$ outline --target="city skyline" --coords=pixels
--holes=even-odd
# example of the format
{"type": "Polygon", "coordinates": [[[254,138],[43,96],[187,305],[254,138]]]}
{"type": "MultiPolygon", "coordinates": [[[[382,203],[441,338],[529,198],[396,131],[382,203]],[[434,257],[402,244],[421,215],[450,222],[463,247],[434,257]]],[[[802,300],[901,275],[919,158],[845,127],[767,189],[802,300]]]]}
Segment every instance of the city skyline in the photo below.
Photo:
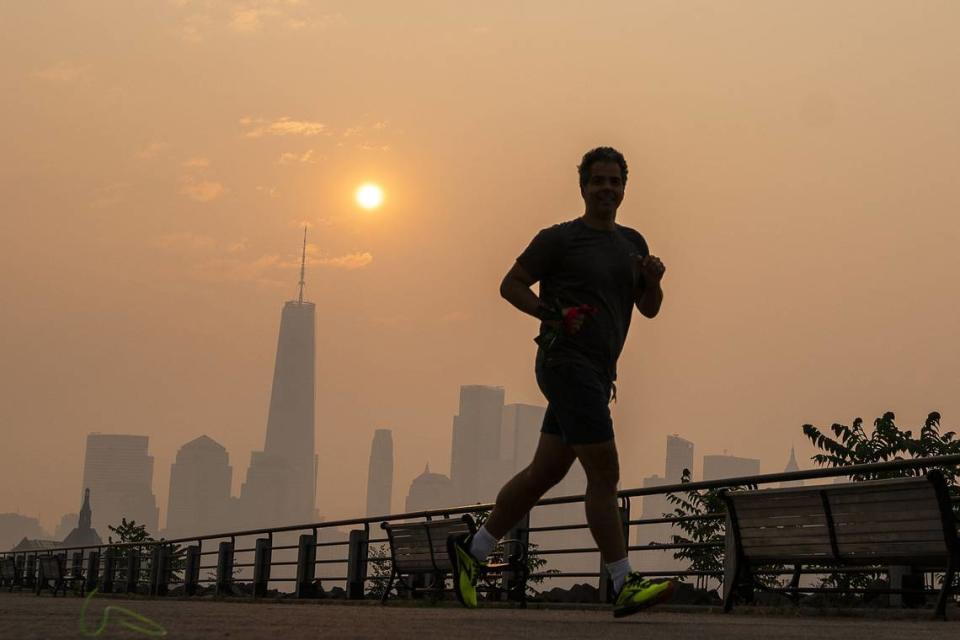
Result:
{"type": "Polygon", "coordinates": [[[956,88],[958,2],[884,2],[620,2],[591,4],[534,1],[520,8],[456,3],[158,2],[145,12],[139,3],[101,0],[90,3],[7,2],[0,5],[0,67],[6,90],[0,137],[13,153],[0,160],[4,214],[0,223],[0,334],[2,341],[0,424],[12,455],[0,471],[0,510],[39,515],[48,530],[79,507],[84,439],[89,432],[149,435],[157,502],[166,510],[170,468],[181,445],[204,434],[230,451],[234,491],[243,484],[252,452],[263,448],[282,300],[296,300],[303,224],[309,224],[306,269],[316,316],[317,502],[329,518],[362,512],[370,440],[377,427],[394,430],[397,487],[405,487],[425,466],[444,474],[460,384],[503,386],[506,403],[541,404],[533,369],[537,324],[500,298],[499,282],[538,231],[583,213],[576,167],[586,150],[609,144],[625,154],[630,175],[616,221],[639,231],[666,266],[663,309],[654,320],[636,317],[618,364],[618,402],[612,407],[624,486],[637,486],[661,465],[664,435],[681,433],[705,453],[733,452],[779,472],[790,444],[803,465],[813,452],[801,434],[802,424],[829,425],[896,412],[898,422],[916,430],[930,411],[941,412],[945,430],[960,424],[955,320],[960,299],[956,167],[960,162],[960,93],[956,88]],[[357,203],[356,191],[369,182],[382,188],[379,209],[357,203]]]}

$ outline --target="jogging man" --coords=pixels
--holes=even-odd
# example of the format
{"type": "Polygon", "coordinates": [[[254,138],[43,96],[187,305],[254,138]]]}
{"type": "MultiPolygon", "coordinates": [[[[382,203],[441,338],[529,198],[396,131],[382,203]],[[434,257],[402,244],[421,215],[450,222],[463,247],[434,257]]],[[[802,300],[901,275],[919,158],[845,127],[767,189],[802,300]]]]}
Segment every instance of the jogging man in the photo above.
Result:
{"type": "Polygon", "coordinates": [[[476,585],[478,570],[497,543],[550,489],[563,479],[575,460],[580,460],[587,478],[585,505],[587,522],[614,584],[614,617],[625,616],[667,599],[674,589],[672,581],[651,582],[631,572],[617,504],[619,467],[609,403],[616,395],[616,364],[624,344],[634,306],[648,319],[657,316],[662,302],[661,280],[666,267],[650,253],[641,233],[616,223],[616,213],[624,195],[628,168],[622,154],[606,146],[586,152],[578,169],[585,212],[581,217],[540,230],[501,282],[500,294],[516,308],[541,320],[535,369],[538,384],[548,402],[537,449],[532,463],[504,485],[486,522],[474,536],[450,537],[447,548],[454,568],[454,589],[462,605],[477,607],[476,585]],[[540,282],[539,298],[529,287],[540,282]]]}

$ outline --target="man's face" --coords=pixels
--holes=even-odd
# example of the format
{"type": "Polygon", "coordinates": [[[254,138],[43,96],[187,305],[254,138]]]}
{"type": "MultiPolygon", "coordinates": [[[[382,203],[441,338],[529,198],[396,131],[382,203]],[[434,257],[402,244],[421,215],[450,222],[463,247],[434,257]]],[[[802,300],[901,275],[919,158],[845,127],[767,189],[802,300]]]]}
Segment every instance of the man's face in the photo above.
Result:
{"type": "Polygon", "coordinates": [[[623,199],[625,186],[620,167],[616,162],[602,161],[596,161],[590,169],[590,176],[585,186],[582,187],[581,191],[588,210],[594,213],[612,216],[616,211],[623,199]]]}

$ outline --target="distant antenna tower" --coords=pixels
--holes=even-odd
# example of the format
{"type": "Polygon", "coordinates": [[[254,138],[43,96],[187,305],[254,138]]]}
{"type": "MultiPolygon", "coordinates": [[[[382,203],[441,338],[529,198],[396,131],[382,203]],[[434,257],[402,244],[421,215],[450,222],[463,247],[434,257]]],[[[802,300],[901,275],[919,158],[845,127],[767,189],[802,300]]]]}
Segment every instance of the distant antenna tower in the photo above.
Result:
{"type": "Polygon", "coordinates": [[[299,286],[299,294],[298,301],[301,305],[303,302],[303,290],[305,283],[305,255],[307,231],[307,227],[305,224],[304,230],[304,234],[302,256],[299,286]]]}

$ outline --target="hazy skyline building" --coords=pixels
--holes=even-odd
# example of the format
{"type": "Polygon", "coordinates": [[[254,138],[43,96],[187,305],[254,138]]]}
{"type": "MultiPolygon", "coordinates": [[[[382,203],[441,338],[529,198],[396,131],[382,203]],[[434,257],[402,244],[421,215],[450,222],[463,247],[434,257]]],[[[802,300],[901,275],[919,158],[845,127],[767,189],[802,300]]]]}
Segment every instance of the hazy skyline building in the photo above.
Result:
{"type": "Polygon", "coordinates": [[[510,473],[515,474],[530,464],[532,460],[538,444],[546,407],[520,403],[505,404],[502,411],[501,432],[501,459],[510,461],[510,473]]]}
{"type": "Polygon", "coordinates": [[[108,535],[109,525],[118,525],[123,518],[145,525],[148,532],[154,534],[158,532],[159,510],[152,489],[154,458],[148,454],[149,436],[91,433],[87,437],[83,471],[82,490],[90,489],[93,514],[91,527],[108,535]]]}
{"type": "Polygon", "coordinates": [[[47,537],[38,519],[17,513],[0,513],[0,551],[8,551],[23,539],[38,539],[47,537]]]}
{"type": "Polygon", "coordinates": [[[707,481],[758,475],[760,471],[760,460],[756,459],[739,457],[725,454],[705,455],[703,459],[703,480],[707,481]]]}
{"type": "Polygon", "coordinates": [[[500,447],[504,400],[504,387],[477,385],[465,385],[460,387],[459,412],[454,418],[451,451],[451,480],[453,484],[455,501],[459,504],[468,504],[489,500],[491,492],[497,472],[490,474],[490,469],[500,469],[500,447]]]}
{"type": "Polygon", "coordinates": [[[60,520],[54,531],[53,538],[62,540],[75,528],[79,522],[79,513],[72,512],[63,515],[60,520]]]}
{"type": "Polygon", "coordinates": [[[232,474],[228,453],[224,447],[204,434],[183,445],[178,451],[170,472],[170,481],[165,533],[167,538],[224,531],[232,524],[229,520],[232,474]]]}
{"type": "Polygon", "coordinates": [[[424,472],[412,480],[405,502],[404,512],[411,512],[449,507],[454,506],[454,487],[452,481],[446,475],[431,473],[429,469],[429,463],[427,463],[424,472]]]}
{"type": "Polygon", "coordinates": [[[372,440],[368,471],[366,506],[366,516],[386,515],[392,513],[392,490],[394,466],[394,451],[392,435],[392,431],[388,429],[377,429],[372,440]]]}
{"type": "MultiPolygon", "coordinates": [[[[645,488],[681,483],[684,469],[688,469],[693,480],[694,443],[674,434],[666,436],[666,448],[664,468],[664,475],[657,474],[644,478],[642,485],[645,488]]],[[[645,550],[630,553],[639,570],[653,571],[679,569],[684,568],[685,563],[673,557],[673,550],[645,550]]],[[[634,544],[647,545],[652,542],[661,543],[669,543],[678,530],[669,523],[654,523],[635,526],[634,544]]],[[[641,502],[641,519],[658,519],[673,511],[674,507],[668,500],[665,494],[644,495],[641,502]]]]}
{"type": "Polygon", "coordinates": [[[62,546],[66,547],[87,546],[94,546],[101,545],[103,542],[99,534],[92,526],[92,512],[90,504],[90,489],[85,489],[83,503],[79,512],[77,525],[62,539],[62,546]]]}
{"type": "Polygon", "coordinates": [[[240,525],[267,526],[310,522],[315,518],[316,478],[315,421],[315,304],[303,299],[306,235],[305,228],[298,299],[286,302],[282,310],[264,447],[263,451],[253,451],[245,482],[241,489],[237,520],[240,525]]]}
{"type": "MultiPolygon", "coordinates": [[[[787,464],[784,470],[785,473],[796,472],[800,470],[795,453],[795,448],[791,446],[790,455],[787,464]]],[[[780,487],[784,488],[789,487],[796,487],[805,485],[803,480],[795,480],[793,481],[785,481],[780,483],[780,487]]]]}
{"type": "Polygon", "coordinates": [[[664,476],[668,483],[677,483],[681,482],[683,471],[685,469],[689,470],[692,479],[693,475],[694,457],[694,443],[675,434],[667,436],[665,467],[665,474],[664,476]]]}

